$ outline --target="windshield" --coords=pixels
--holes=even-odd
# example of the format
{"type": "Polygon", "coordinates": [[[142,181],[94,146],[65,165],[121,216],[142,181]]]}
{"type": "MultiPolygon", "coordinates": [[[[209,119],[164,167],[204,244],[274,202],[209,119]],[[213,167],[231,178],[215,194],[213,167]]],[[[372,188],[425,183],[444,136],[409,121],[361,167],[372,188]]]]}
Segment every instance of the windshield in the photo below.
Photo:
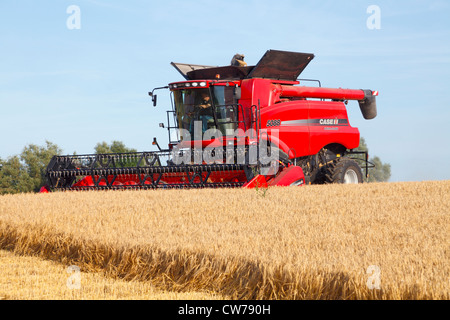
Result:
{"type": "Polygon", "coordinates": [[[234,87],[212,86],[211,90],[207,88],[201,89],[183,89],[174,91],[174,95],[176,115],[179,129],[188,130],[193,138],[194,134],[194,123],[198,121],[203,133],[209,130],[220,130],[221,135],[233,135],[236,128],[237,128],[238,112],[234,94],[234,87]]]}

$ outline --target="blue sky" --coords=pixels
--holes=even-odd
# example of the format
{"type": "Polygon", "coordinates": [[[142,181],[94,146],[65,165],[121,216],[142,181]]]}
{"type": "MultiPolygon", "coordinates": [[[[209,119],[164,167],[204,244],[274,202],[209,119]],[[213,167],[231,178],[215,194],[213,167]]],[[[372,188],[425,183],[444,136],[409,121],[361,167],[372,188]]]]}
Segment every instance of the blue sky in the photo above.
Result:
{"type": "Polygon", "coordinates": [[[210,65],[227,65],[235,53],[244,53],[249,65],[256,64],[268,49],[315,53],[316,57],[301,77],[320,79],[324,87],[336,87],[379,90],[378,117],[370,121],[363,120],[357,102],[350,102],[348,108],[350,123],[359,128],[370,149],[371,155],[376,155],[392,166],[392,181],[414,181],[450,179],[450,105],[448,91],[450,84],[450,1],[377,1],[294,1],[278,0],[178,1],[34,0],[1,0],[0,8],[0,157],[4,158],[21,152],[24,146],[31,143],[42,145],[48,140],[60,146],[65,153],[92,153],[97,142],[118,140],[141,151],[154,150],[151,141],[155,136],[165,146],[168,132],[157,125],[166,119],[165,110],[170,107],[169,95],[160,94],[158,108],[153,108],[148,94],[153,88],[184,79],[170,65],[171,61],[210,65]],[[371,4],[381,8],[381,29],[370,30],[366,23],[370,15],[366,10],[371,4]],[[81,29],[70,30],[65,23],[70,16],[66,11],[71,4],[80,7],[81,29]]]}

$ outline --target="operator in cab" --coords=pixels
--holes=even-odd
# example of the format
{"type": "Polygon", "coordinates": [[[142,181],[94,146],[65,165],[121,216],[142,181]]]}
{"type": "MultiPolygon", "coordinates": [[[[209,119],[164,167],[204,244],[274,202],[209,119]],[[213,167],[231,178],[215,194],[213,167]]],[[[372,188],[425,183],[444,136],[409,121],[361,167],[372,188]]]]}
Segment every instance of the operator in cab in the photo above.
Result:
{"type": "Polygon", "coordinates": [[[201,93],[201,98],[200,103],[195,106],[199,109],[198,112],[199,118],[202,122],[202,131],[203,133],[207,131],[208,129],[208,121],[212,120],[213,119],[212,108],[211,98],[208,92],[207,93],[206,91],[201,93]]]}

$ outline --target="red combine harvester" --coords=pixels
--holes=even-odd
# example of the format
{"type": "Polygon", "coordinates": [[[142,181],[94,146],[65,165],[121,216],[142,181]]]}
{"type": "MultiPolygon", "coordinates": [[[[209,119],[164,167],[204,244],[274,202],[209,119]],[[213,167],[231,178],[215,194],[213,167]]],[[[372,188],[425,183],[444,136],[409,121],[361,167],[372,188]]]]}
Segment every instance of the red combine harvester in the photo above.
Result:
{"type": "Polygon", "coordinates": [[[365,120],[376,118],[376,91],[364,90],[322,88],[320,81],[297,79],[313,58],[314,54],[269,50],[255,67],[242,64],[219,67],[171,63],[186,79],[155,89],[149,93],[155,107],[157,103],[156,90],[169,89],[172,97],[172,110],[167,111],[167,125],[159,124],[169,130],[169,148],[162,150],[154,138],[153,145],[158,146],[158,151],[120,154],[105,154],[58,156],[53,157],[47,169],[48,186],[42,188],[42,192],[54,190],[197,188],[292,186],[308,184],[345,183],[363,183],[363,175],[360,163],[365,167],[367,175],[369,165],[367,153],[353,151],[359,146],[360,136],[358,128],[350,127],[346,107],[349,100],[357,100],[365,120]],[[298,86],[303,81],[316,81],[320,86],[298,86]],[[359,154],[365,154],[365,158],[355,157],[359,154]]]}

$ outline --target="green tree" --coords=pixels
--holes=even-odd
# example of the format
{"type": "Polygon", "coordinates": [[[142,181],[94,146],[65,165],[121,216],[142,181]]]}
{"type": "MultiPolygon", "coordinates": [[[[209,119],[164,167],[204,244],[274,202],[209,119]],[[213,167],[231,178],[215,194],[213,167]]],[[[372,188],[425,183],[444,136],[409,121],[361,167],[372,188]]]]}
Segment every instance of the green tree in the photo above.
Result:
{"type": "MultiPolygon", "coordinates": [[[[112,154],[135,153],[138,151],[135,149],[126,147],[124,143],[120,141],[112,141],[111,145],[105,142],[99,143],[98,142],[94,149],[96,154],[112,154]]],[[[121,158],[116,159],[114,165],[117,167],[136,167],[138,163],[138,157],[128,156],[127,157],[121,158]]]]}
{"type": "Polygon", "coordinates": [[[15,155],[5,160],[1,160],[0,179],[0,194],[16,193],[25,192],[30,192],[32,189],[30,179],[21,161],[19,156],[15,155]]]}
{"type": "Polygon", "coordinates": [[[126,147],[124,143],[120,141],[112,141],[111,145],[105,142],[99,143],[98,142],[94,149],[96,154],[100,154],[119,153],[134,153],[138,151],[135,149],[130,148],[126,147]]]}
{"type": "Polygon", "coordinates": [[[62,150],[57,145],[47,141],[45,146],[39,146],[32,144],[25,147],[20,155],[17,155],[10,157],[6,160],[0,160],[0,194],[15,193],[38,192],[41,187],[46,183],[45,171],[47,166],[54,155],[61,154],[62,150]]]}
{"type": "MultiPolygon", "coordinates": [[[[368,182],[386,182],[390,180],[391,174],[391,165],[387,163],[383,163],[378,156],[374,156],[369,159],[370,162],[376,166],[373,168],[369,168],[369,175],[368,182]]],[[[363,137],[361,137],[360,142],[360,146],[355,151],[369,151],[368,147],[363,137]]]]}

